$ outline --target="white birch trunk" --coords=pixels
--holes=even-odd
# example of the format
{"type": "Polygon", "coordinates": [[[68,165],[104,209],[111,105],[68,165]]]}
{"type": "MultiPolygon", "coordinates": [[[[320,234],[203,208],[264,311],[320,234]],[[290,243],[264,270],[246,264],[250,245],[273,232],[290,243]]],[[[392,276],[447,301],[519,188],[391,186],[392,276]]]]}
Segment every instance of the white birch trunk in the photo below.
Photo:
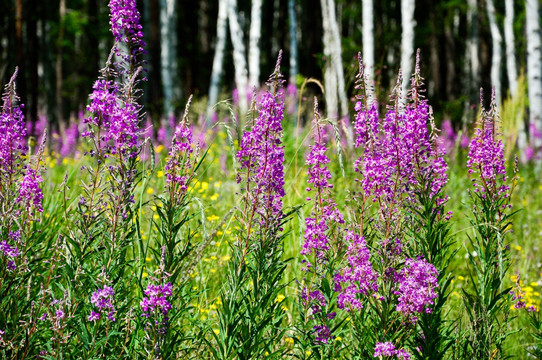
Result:
{"type": "Polygon", "coordinates": [[[219,0],[219,4],[217,24],[217,31],[215,47],[215,51],[213,59],[212,71],[211,75],[208,102],[206,116],[208,122],[213,112],[213,106],[217,103],[220,89],[220,85],[223,69],[225,50],[227,35],[227,12],[228,0],[219,0]]]}
{"type": "Polygon", "coordinates": [[[331,50],[331,59],[335,73],[335,75],[337,82],[337,93],[340,104],[340,108],[337,116],[346,115],[348,110],[347,103],[347,99],[345,87],[345,82],[344,71],[342,63],[342,55],[341,38],[335,10],[335,0],[328,0],[329,21],[331,32],[332,43],[331,50]]]}
{"type": "Polygon", "coordinates": [[[248,67],[249,65],[249,84],[250,88],[259,87],[260,67],[260,49],[259,42],[261,35],[261,22],[262,0],[252,0],[251,18],[249,38],[248,67]]]}
{"type": "Polygon", "coordinates": [[[297,75],[298,71],[298,65],[297,61],[298,53],[297,30],[297,26],[295,6],[295,0],[288,0],[289,25],[290,43],[290,57],[289,62],[290,68],[290,72],[289,83],[295,83],[295,79],[297,75]]]}
{"type": "Polygon", "coordinates": [[[370,83],[372,84],[374,80],[374,7],[373,0],[362,0],[362,34],[363,56],[364,69],[370,83]]]}
{"type": "Polygon", "coordinates": [[[415,0],[401,0],[401,22],[402,26],[401,49],[401,68],[403,76],[402,86],[401,87],[403,98],[406,98],[410,82],[410,78],[414,69],[413,60],[414,62],[414,37],[415,21],[414,17],[415,5],[415,0]]]}
{"type": "Polygon", "coordinates": [[[477,0],[467,0],[467,22],[468,32],[466,48],[466,55],[467,59],[466,64],[468,66],[466,74],[471,80],[469,88],[469,94],[474,89],[478,90],[480,86],[480,70],[479,51],[478,46],[479,42],[478,37],[478,20],[475,15],[478,13],[477,4],[477,0]]]}
{"type": "Polygon", "coordinates": [[[333,40],[331,35],[329,13],[327,0],[321,0],[323,23],[323,51],[326,58],[324,73],[325,96],[326,102],[327,117],[336,116],[338,112],[338,101],[336,88],[337,84],[336,75],[331,60],[331,44],[333,40]]]}
{"type": "Polygon", "coordinates": [[[495,95],[497,103],[500,104],[502,98],[501,77],[502,49],[502,36],[496,20],[496,11],[494,5],[493,0],[487,0],[487,9],[490,28],[491,35],[492,39],[492,49],[491,72],[491,82],[492,86],[495,90],[495,95]]]}
{"type": "Polygon", "coordinates": [[[161,76],[164,99],[163,109],[164,115],[168,117],[173,114],[174,104],[179,94],[176,90],[177,86],[173,83],[177,80],[177,53],[176,49],[177,45],[176,40],[176,0],[160,0],[160,38],[161,76]]]}
{"type": "MultiPolygon", "coordinates": [[[[538,131],[542,131],[542,79],[541,46],[541,41],[539,13],[539,7],[538,0],[526,0],[526,26],[527,48],[527,64],[528,86],[529,110],[529,121],[531,126],[538,131]]],[[[534,146],[538,147],[542,145],[542,139],[538,138],[531,132],[531,142],[534,146]]]]}
{"type": "Polygon", "coordinates": [[[517,79],[518,75],[516,62],[515,55],[515,38],[513,29],[514,15],[514,0],[505,0],[505,11],[504,32],[506,51],[506,58],[507,74],[510,91],[510,94],[512,97],[516,95],[517,89],[517,79]]]}
{"type": "MultiPolygon", "coordinates": [[[[506,57],[507,75],[509,86],[510,96],[514,98],[517,94],[518,84],[518,74],[515,53],[515,38],[513,29],[514,17],[514,0],[505,0],[505,10],[504,31],[504,35],[506,51],[506,57]]],[[[516,120],[518,128],[517,145],[522,154],[527,145],[527,138],[523,119],[519,111],[516,115],[516,120]]]]}
{"type": "Polygon", "coordinates": [[[327,0],[321,0],[323,27],[323,52],[326,59],[324,71],[324,80],[325,92],[326,108],[328,117],[332,117],[337,116],[338,112],[337,83],[335,70],[330,60],[331,58],[331,44],[333,40],[331,35],[329,13],[327,0]]]}
{"type": "Polygon", "coordinates": [[[240,114],[245,115],[248,109],[247,98],[248,74],[245,45],[243,35],[244,35],[239,23],[237,7],[237,0],[228,0],[228,19],[233,49],[233,55],[235,70],[235,80],[239,98],[239,102],[240,114]]]}

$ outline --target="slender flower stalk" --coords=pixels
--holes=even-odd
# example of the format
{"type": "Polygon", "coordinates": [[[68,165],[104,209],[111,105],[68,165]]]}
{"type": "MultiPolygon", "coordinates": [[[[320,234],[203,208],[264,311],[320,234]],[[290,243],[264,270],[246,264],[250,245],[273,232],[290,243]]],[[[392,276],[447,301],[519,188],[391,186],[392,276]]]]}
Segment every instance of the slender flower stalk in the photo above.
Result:
{"type": "MultiPolygon", "coordinates": [[[[331,193],[333,186],[330,182],[332,176],[327,166],[330,161],[327,155],[325,128],[321,123],[317,100],[315,96],[314,101],[314,115],[312,127],[314,141],[306,160],[308,168],[308,186],[306,190],[312,195],[313,204],[311,214],[305,221],[304,245],[299,253],[304,256],[302,269],[305,273],[300,285],[301,289],[301,302],[300,307],[302,326],[299,330],[301,334],[300,352],[304,353],[315,346],[330,345],[334,337],[334,333],[336,329],[332,330],[335,316],[335,294],[329,284],[332,280],[335,263],[342,253],[343,243],[340,239],[343,231],[341,227],[345,222],[335,202],[331,193]]],[[[329,356],[333,358],[332,347],[320,350],[329,356]]]]}
{"type": "Polygon", "coordinates": [[[464,301],[467,308],[470,322],[468,351],[466,355],[478,358],[488,358],[503,355],[503,346],[507,333],[506,325],[510,308],[509,289],[504,289],[504,280],[510,265],[510,256],[509,247],[505,240],[512,223],[511,219],[512,215],[510,201],[516,178],[512,178],[512,185],[506,175],[503,144],[499,138],[499,119],[496,104],[495,93],[493,90],[490,111],[482,110],[475,134],[469,146],[469,156],[467,162],[472,183],[470,194],[472,201],[472,225],[475,231],[473,236],[469,237],[470,246],[469,255],[470,264],[476,274],[473,278],[473,288],[465,292],[464,301]]]}
{"type": "Polygon", "coordinates": [[[192,134],[188,120],[188,115],[191,103],[192,97],[191,95],[186,105],[182,121],[177,126],[173,137],[170,152],[166,164],[164,168],[166,177],[166,185],[169,190],[170,201],[175,204],[180,204],[186,194],[188,189],[188,185],[195,175],[195,168],[197,164],[196,160],[198,156],[197,151],[194,153],[192,134]]]}

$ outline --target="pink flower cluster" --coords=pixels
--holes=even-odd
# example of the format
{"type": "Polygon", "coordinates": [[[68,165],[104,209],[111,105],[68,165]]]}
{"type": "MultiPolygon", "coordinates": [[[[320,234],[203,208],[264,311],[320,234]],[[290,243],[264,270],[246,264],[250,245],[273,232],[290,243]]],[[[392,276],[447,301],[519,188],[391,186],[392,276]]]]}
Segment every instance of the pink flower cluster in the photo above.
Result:
{"type": "Polygon", "coordinates": [[[137,53],[144,53],[145,42],[143,40],[142,26],[140,23],[140,14],[137,8],[136,0],[110,0],[109,4],[110,12],[110,20],[111,30],[117,42],[129,44],[132,53],[130,55],[134,56],[137,53]]]}
{"type": "Polygon", "coordinates": [[[95,132],[87,131],[82,134],[83,137],[87,137],[94,138],[100,148],[112,154],[124,154],[129,157],[133,157],[137,154],[135,150],[140,132],[138,125],[138,106],[132,103],[123,103],[120,98],[118,86],[114,81],[101,79],[96,81],[93,87],[93,91],[89,98],[92,102],[87,106],[87,110],[90,114],[83,122],[90,125],[100,130],[95,132]],[[95,138],[97,133],[100,135],[98,139],[95,138]]]}
{"type": "Polygon", "coordinates": [[[284,149],[282,145],[282,122],[284,114],[284,92],[282,85],[280,70],[281,53],[280,52],[275,71],[268,80],[272,90],[265,93],[259,103],[259,115],[254,121],[250,130],[244,131],[240,145],[240,149],[237,153],[237,157],[241,165],[238,175],[238,183],[242,181],[242,176],[246,176],[246,182],[250,190],[251,199],[260,213],[266,217],[278,217],[282,212],[282,199],[285,195],[284,188],[284,173],[283,169],[284,155],[284,149]]]}
{"type": "Polygon", "coordinates": [[[24,117],[22,109],[24,105],[17,105],[18,98],[15,89],[15,79],[19,70],[16,69],[8,84],[6,84],[4,93],[2,97],[2,106],[0,114],[0,175],[1,177],[13,175],[19,170],[15,164],[20,155],[25,149],[24,144],[24,140],[26,136],[26,129],[24,121],[24,117]]]}
{"type": "Polygon", "coordinates": [[[334,282],[334,290],[338,292],[337,301],[337,306],[342,309],[346,310],[363,308],[362,297],[378,291],[378,283],[377,285],[378,274],[373,268],[370,259],[370,253],[366,245],[364,238],[349,231],[346,239],[349,244],[347,251],[348,266],[335,275],[334,282]]]}
{"type": "Polygon", "coordinates": [[[146,289],[144,293],[146,295],[140,303],[141,308],[143,312],[142,316],[147,318],[153,315],[158,315],[160,314],[166,316],[168,312],[172,307],[167,298],[172,296],[172,285],[169,281],[166,285],[158,285],[148,284],[146,289]]]}
{"type": "Polygon", "coordinates": [[[385,342],[383,343],[377,343],[375,347],[374,357],[394,357],[400,360],[410,360],[411,356],[409,352],[404,349],[397,350],[394,344],[390,342],[385,342]]]}
{"type": "Polygon", "coordinates": [[[93,293],[91,299],[91,303],[98,308],[98,313],[92,310],[88,320],[93,321],[100,319],[101,313],[106,312],[109,320],[112,321],[116,321],[115,317],[116,311],[114,307],[114,291],[112,287],[105,285],[102,289],[99,289],[93,293]]]}
{"type": "Polygon", "coordinates": [[[483,110],[478,122],[478,126],[475,131],[475,135],[469,145],[469,151],[467,163],[468,170],[470,175],[478,174],[472,181],[475,192],[480,193],[483,198],[487,195],[491,197],[499,196],[508,197],[509,186],[505,184],[506,180],[506,171],[504,157],[504,147],[502,141],[498,139],[497,124],[498,114],[497,114],[495,97],[493,91],[492,103],[490,112],[483,110]]]}
{"type": "Polygon", "coordinates": [[[309,177],[308,182],[312,187],[308,187],[307,191],[314,191],[314,205],[311,216],[305,219],[306,227],[305,231],[303,248],[300,253],[304,255],[314,254],[317,264],[313,264],[307,263],[307,269],[313,265],[317,266],[321,263],[325,261],[325,252],[329,250],[329,240],[327,232],[332,224],[343,224],[344,220],[342,215],[339,211],[330,193],[330,189],[334,186],[328,182],[331,178],[331,174],[326,165],[331,161],[326,155],[327,148],[325,144],[325,140],[323,130],[318,123],[319,118],[316,99],[315,100],[315,112],[316,118],[314,130],[314,138],[315,142],[312,146],[306,161],[309,177]]]}
{"type": "MultiPolygon", "coordinates": [[[[187,181],[188,183],[187,171],[192,165],[190,161],[190,156],[193,152],[192,145],[192,132],[185,119],[187,115],[186,113],[182,122],[177,125],[172,141],[172,144],[168,159],[165,166],[166,180],[169,186],[177,186],[179,190],[183,193],[187,191],[187,181]]],[[[188,112],[190,100],[186,108],[186,112],[188,112]]]]}
{"type": "Polygon", "coordinates": [[[24,202],[26,205],[27,211],[31,213],[32,206],[39,212],[43,212],[42,199],[43,201],[43,193],[39,186],[39,185],[43,180],[41,176],[37,171],[37,170],[29,166],[26,168],[26,173],[19,185],[19,193],[18,197],[16,201],[19,203],[24,202]]]}
{"type": "Polygon", "coordinates": [[[418,259],[413,259],[407,258],[404,265],[396,276],[396,279],[399,284],[395,294],[399,295],[397,307],[398,311],[410,317],[414,323],[417,319],[414,313],[430,313],[432,310],[430,306],[438,295],[436,291],[438,287],[438,273],[435,267],[422,258],[418,259]]]}

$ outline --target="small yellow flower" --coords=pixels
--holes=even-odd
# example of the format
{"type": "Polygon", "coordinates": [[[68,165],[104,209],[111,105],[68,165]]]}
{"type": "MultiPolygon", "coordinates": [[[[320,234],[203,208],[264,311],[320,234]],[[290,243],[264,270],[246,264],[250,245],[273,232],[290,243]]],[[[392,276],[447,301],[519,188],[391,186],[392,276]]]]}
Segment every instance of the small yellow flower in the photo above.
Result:
{"type": "Polygon", "coordinates": [[[462,276],[458,276],[458,280],[461,280],[462,281],[466,279],[462,276]]]}
{"type": "Polygon", "coordinates": [[[516,245],[515,248],[517,251],[521,251],[522,247],[518,245],[516,245]]]}
{"type": "Polygon", "coordinates": [[[208,221],[216,221],[220,219],[219,217],[213,214],[214,215],[212,215],[208,217],[207,218],[208,221]]]}
{"type": "Polygon", "coordinates": [[[160,144],[161,145],[159,145],[155,148],[155,152],[157,153],[161,153],[164,149],[164,146],[160,144]]]}
{"type": "Polygon", "coordinates": [[[538,286],[538,283],[536,282],[531,282],[530,285],[534,287],[538,286]]]}
{"type": "Polygon", "coordinates": [[[282,294],[280,294],[276,297],[275,302],[279,302],[279,303],[283,301],[285,298],[286,297],[282,294]]]}
{"type": "Polygon", "coordinates": [[[154,193],[154,189],[152,188],[148,188],[146,192],[148,193],[146,194],[152,195],[154,193]]]}
{"type": "Polygon", "coordinates": [[[158,220],[159,219],[159,215],[158,214],[154,214],[153,217],[154,220],[158,220]]]}
{"type": "Polygon", "coordinates": [[[144,276],[142,277],[147,277],[148,275],[147,271],[146,273],[145,271],[142,275],[144,276]]]}
{"type": "Polygon", "coordinates": [[[157,177],[160,178],[164,176],[164,171],[160,170],[157,172],[157,177]]]}
{"type": "Polygon", "coordinates": [[[227,256],[222,257],[223,262],[224,261],[227,261],[231,259],[231,257],[227,255],[227,256]]]}
{"type": "Polygon", "coordinates": [[[307,350],[306,353],[307,356],[309,356],[313,353],[309,350],[307,350]]]}
{"type": "Polygon", "coordinates": [[[62,162],[63,165],[67,165],[68,163],[68,158],[64,158],[62,162]]]}
{"type": "Polygon", "coordinates": [[[149,257],[147,257],[144,259],[148,262],[152,261],[153,260],[149,257]]]}

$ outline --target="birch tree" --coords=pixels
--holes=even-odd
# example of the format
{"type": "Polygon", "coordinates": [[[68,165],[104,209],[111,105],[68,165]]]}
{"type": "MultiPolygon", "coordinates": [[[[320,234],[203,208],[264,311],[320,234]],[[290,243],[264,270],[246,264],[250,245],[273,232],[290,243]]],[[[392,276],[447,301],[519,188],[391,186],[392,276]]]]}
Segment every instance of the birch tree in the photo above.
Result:
{"type": "Polygon", "coordinates": [[[504,32],[506,51],[506,56],[507,76],[510,90],[510,94],[512,97],[516,95],[517,89],[517,79],[518,75],[516,62],[515,55],[515,38],[513,29],[514,15],[514,0],[505,0],[505,9],[504,32]]]}
{"type": "Polygon", "coordinates": [[[414,37],[415,21],[414,17],[415,5],[415,0],[401,0],[401,22],[402,26],[401,49],[401,68],[403,76],[402,85],[402,91],[403,97],[406,97],[409,85],[410,85],[410,76],[413,72],[414,68],[413,62],[414,54],[414,37]]]}
{"type": "MultiPolygon", "coordinates": [[[[526,26],[527,48],[527,64],[528,86],[529,110],[529,119],[532,130],[542,131],[542,79],[541,46],[541,39],[539,17],[539,7],[538,0],[526,0],[526,26]]],[[[538,147],[542,145],[542,138],[535,136],[534,131],[531,134],[531,142],[534,146],[538,147]]]]}
{"type": "Polygon", "coordinates": [[[373,0],[362,0],[362,34],[363,56],[364,69],[371,83],[374,81],[374,10],[373,12],[374,7],[373,0]]]}
{"type": "Polygon", "coordinates": [[[174,107],[174,103],[180,95],[177,90],[179,88],[175,82],[178,81],[177,70],[177,53],[176,49],[177,45],[176,30],[176,15],[177,13],[175,0],[160,0],[160,44],[161,76],[164,100],[163,103],[163,112],[165,116],[169,116],[173,114],[174,107]]]}
{"type": "MultiPolygon", "coordinates": [[[[506,63],[508,83],[509,85],[510,96],[514,98],[517,94],[518,86],[518,75],[515,54],[515,38],[513,29],[514,17],[514,0],[505,0],[505,10],[504,33],[506,52],[506,63]]],[[[517,141],[517,145],[520,150],[526,149],[527,139],[523,117],[521,115],[520,110],[516,115],[516,120],[518,132],[517,141]]]]}
{"type": "Polygon", "coordinates": [[[496,16],[496,12],[493,0],[487,0],[487,10],[489,22],[492,41],[492,49],[491,72],[491,83],[495,90],[495,94],[497,103],[500,103],[502,96],[501,77],[502,49],[502,37],[501,32],[497,23],[496,16]]]}
{"type": "Polygon", "coordinates": [[[466,56],[466,69],[465,73],[467,79],[470,79],[468,86],[469,93],[474,93],[473,89],[478,89],[480,85],[480,70],[479,51],[478,46],[479,44],[478,27],[479,20],[477,14],[477,0],[467,0],[467,27],[466,56]]]}
{"type": "Polygon", "coordinates": [[[246,55],[245,56],[246,50],[244,40],[244,34],[239,23],[237,7],[237,0],[228,0],[227,12],[230,32],[233,48],[233,55],[235,70],[235,80],[239,98],[239,106],[241,114],[245,114],[248,110],[247,99],[248,73],[246,55]]]}
{"type": "Polygon", "coordinates": [[[338,114],[337,81],[335,70],[331,63],[329,60],[331,56],[331,47],[332,37],[331,35],[329,13],[327,0],[321,0],[323,27],[323,52],[327,59],[324,69],[324,76],[325,98],[328,117],[335,116],[338,114]]]}
{"type": "Polygon", "coordinates": [[[249,85],[251,88],[255,87],[259,87],[260,67],[260,47],[259,42],[261,35],[261,22],[262,4],[262,0],[252,0],[251,17],[249,37],[248,69],[249,73],[249,85]]]}
{"type": "Polygon", "coordinates": [[[227,38],[228,0],[219,0],[218,6],[219,4],[217,23],[217,28],[215,48],[209,90],[209,95],[206,116],[208,122],[213,111],[213,106],[217,103],[220,87],[220,83],[222,76],[225,52],[225,47],[227,38]]]}
{"type": "Polygon", "coordinates": [[[347,101],[345,88],[344,73],[342,62],[341,40],[336,16],[334,0],[321,0],[322,13],[323,19],[323,36],[324,54],[328,60],[324,72],[325,93],[328,117],[337,117],[347,112],[347,101]]]}
{"type": "Polygon", "coordinates": [[[295,5],[295,0],[288,0],[289,27],[290,41],[290,58],[289,62],[290,68],[290,74],[289,83],[295,83],[295,79],[297,75],[298,71],[298,65],[297,61],[298,54],[297,31],[297,25],[295,5]]]}

